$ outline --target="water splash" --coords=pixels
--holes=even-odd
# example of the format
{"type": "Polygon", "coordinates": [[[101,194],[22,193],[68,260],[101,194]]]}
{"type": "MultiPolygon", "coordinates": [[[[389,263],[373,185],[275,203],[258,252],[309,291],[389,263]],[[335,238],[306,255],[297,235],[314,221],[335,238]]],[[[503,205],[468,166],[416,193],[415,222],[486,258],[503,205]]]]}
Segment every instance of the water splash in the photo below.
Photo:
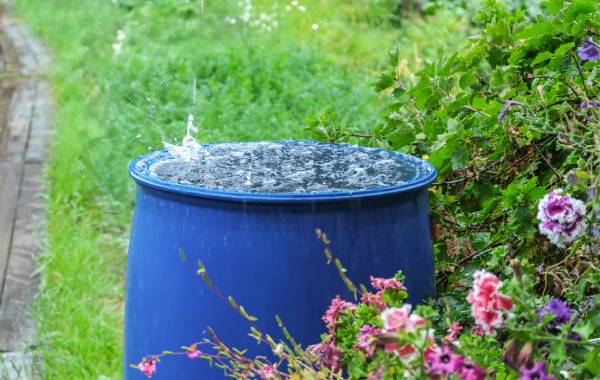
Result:
{"type": "Polygon", "coordinates": [[[177,160],[188,163],[201,161],[204,156],[204,153],[201,145],[196,141],[192,135],[192,132],[197,134],[198,129],[194,124],[194,117],[190,112],[187,122],[186,135],[183,139],[181,145],[177,145],[164,142],[164,145],[168,152],[177,160]]]}

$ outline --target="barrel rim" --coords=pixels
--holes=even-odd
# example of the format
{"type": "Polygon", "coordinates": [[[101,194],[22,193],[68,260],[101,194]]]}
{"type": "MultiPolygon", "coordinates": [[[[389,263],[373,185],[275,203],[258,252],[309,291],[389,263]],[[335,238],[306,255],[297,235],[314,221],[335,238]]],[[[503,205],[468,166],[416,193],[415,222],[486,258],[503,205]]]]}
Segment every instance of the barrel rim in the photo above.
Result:
{"type": "MultiPolygon", "coordinates": [[[[425,176],[402,184],[350,192],[283,193],[265,193],[233,192],[205,189],[164,181],[143,173],[148,171],[152,164],[165,159],[171,155],[165,149],[139,156],[129,164],[129,174],[139,186],[151,188],[169,193],[197,198],[201,198],[228,201],[250,203],[299,203],[334,202],[384,197],[404,193],[416,192],[428,187],[437,177],[437,172],[432,164],[415,156],[397,152],[414,160],[418,160],[429,169],[429,173],[425,176]],[[140,169],[140,163],[148,161],[142,165],[140,169]]],[[[300,140],[282,140],[275,143],[298,142],[324,143],[314,141],[300,140]]],[[[357,148],[379,151],[384,149],[359,147],[357,148]]],[[[326,143],[337,145],[351,145],[342,143],[326,143]]],[[[239,142],[240,145],[246,142],[239,142]]]]}

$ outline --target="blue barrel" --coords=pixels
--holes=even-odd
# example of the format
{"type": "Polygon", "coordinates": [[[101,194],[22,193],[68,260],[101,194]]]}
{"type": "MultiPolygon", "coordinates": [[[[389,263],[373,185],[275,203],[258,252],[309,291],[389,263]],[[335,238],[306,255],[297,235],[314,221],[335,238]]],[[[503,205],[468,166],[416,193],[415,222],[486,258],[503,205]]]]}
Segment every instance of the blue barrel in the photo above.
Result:
{"type": "MultiPolygon", "coordinates": [[[[227,345],[240,349],[249,348],[251,353],[264,353],[248,335],[249,324],[212,293],[194,271],[198,258],[204,263],[210,277],[224,295],[230,295],[252,315],[256,317],[259,328],[277,339],[282,336],[274,317],[279,315],[293,337],[304,346],[317,343],[325,327],[321,318],[333,298],[338,294],[350,301],[353,297],[341,280],[334,264],[327,265],[323,243],[315,237],[315,228],[322,229],[331,241],[331,250],[341,261],[355,283],[368,285],[370,276],[391,277],[400,269],[404,272],[411,304],[435,293],[433,255],[429,221],[427,189],[437,174],[431,165],[411,156],[404,156],[425,168],[417,177],[401,185],[354,192],[295,194],[232,193],[188,187],[162,181],[150,175],[150,166],[171,157],[167,152],[155,152],[133,160],[129,172],[138,185],[128,258],[125,319],[125,379],[145,379],[143,375],[128,365],[138,363],[142,357],[167,350],[175,351],[205,337],[205,328],[210,326],[227,345]],[[184,264],[179,254],[181,249],[188,258],[184,264]]],[[[222,371],[202,361],[193,361],[183,356],[165,358],[159,364],[155,379],[202,380],[224,379],[222,371]]]]}

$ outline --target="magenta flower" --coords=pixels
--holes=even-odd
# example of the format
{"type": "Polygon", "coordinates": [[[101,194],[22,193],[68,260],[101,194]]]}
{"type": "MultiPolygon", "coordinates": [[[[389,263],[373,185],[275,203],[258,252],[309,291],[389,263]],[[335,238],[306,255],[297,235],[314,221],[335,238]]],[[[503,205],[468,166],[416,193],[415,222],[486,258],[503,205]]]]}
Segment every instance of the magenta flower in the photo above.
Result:
{"type": "Polygon", "coordinates": [[[578,55],[582,61],[594,61],[600,59],[600,47],[595,43],[590,36],[578,49],[578,55]]]}
{"type": "Polygon", "coordinates": [[[344,314],[346,310],[355,310],[356,306],[355,304],[342,300],[338,294],[332,301],[330,306],[326,312],[322,319],[327,325],[329,327],[329,331],[332,332],[334,331],[337,325],[336,324],[337,319],[344,314]]]}
{"type": "Polygon", "coordinates": [[[486,373],[482,368],[477,366],[473,361],[464,360],[461,366],[458,371],[458,376],[463,380],[481,380],[485,379],[486,373]]]}
{"type": "Polygon", "coordinates": [[[269,380],[276,379],[278,378],[278,374],[276,368],[271,365],[267,365],[261,369],[257,372],[258,376],[263,380],[269,380]]]}
{"type": "Polygon", "coordinates": [[[188,349],[186,353],[185,353],[188,358],[194,360],[194,359],[198,359],[202,356],[202,352],[201,352],[196,349],[196,345],[195,344],[189,348],[188,349]]]}
{"type": "Polygon", "coordinates": [[[142,373],[143,374],[149,378],[153,376],[156,372],[156,361],[152,359],[149,359],[145,358],[138,364],[138,368],[142,373]]]}
{"type": "Polygon", "coordinates": [[[587,226],[584,218],[586,213],[586,209],[583,202],[573,198],[569,194],[562,195],[563,189],[557,189],[544,196],[538,205],[538,212],[537,217],[539,221],[539,227],[540,233],[547,236],[552,243],[559,247],[564,248],[575,240],[584,233],[587,226]]]}
{"type": "Polygon", "coordinates": [[[483,271],[477,271],[474,275],[473,291],[469,293],[467,299],[471,306],[472,315],[477,325],[480,325],[486,335],[495,335],[495,331],[499,328],[510,315],[510,312],[513,308],[512,298],[504,295],[499,292],[502,282],[494,274],[483,271]]]}
{"type": "Polygon", "coordinates": [[[361,327],[357,341],[355,347],[360,350],[364,352],[367,358],[371,358],[374,354],[379,338],[378,338],[382,331],[378,328],[375,328],[371,326],[366,325],[361,327]]]}
{"type": "Polygon", "coordinates": [[[519,380],[556,380],[555,377],[548,374],[543,361],[537,361],[533,367],[529,369],[527,368],[522,368],[520,371],[520,375],[519,380]]]}
{"type": "Polygon", "coordinates": [[[442,376],[446,376],[451,374],[458,373],[459,369],[463,366],[464,357],[454,354],[448,346],[442,346],[441,350],[435,350],[431,349],[426,351],[424,356],[430,373],[434,375],[442,376]]]}

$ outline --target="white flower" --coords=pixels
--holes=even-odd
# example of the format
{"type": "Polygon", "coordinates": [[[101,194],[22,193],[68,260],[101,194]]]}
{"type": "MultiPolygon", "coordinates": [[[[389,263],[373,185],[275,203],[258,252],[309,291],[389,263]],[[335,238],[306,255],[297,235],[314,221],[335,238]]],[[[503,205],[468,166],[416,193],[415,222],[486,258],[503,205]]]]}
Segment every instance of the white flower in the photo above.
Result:
{"type": "Polygon", "coordinates": [[[315,23],[313,23],[311,27],[313,31],[317,31],[319,28],[319,24],[315,23]]]}
{"type": "Polygon", "coordinates": [[[537,217],[539,221],[539,229],[541,234],[546,235],[551,242],[557,246],[563,248],[574,241],[580,236],[585,233],[587,226],[585,219],[586,209],[582,201],[573,198],[567,194],[562,195],[563,189],[556,189],[545,196],[541,199],[538,205],[538,212],[537,217]]]}
{"type": "Polygon", "coordinates": [[[298,1],[294,0],[291,2],[291,5],[295,7],[299,5],[298,1]]]}
{"type": "Polygon", "coordinates": [[[299,5],[298,8],[299,11],[304,12],[306,11],[306,9],[303,5],[299,5]]]}

